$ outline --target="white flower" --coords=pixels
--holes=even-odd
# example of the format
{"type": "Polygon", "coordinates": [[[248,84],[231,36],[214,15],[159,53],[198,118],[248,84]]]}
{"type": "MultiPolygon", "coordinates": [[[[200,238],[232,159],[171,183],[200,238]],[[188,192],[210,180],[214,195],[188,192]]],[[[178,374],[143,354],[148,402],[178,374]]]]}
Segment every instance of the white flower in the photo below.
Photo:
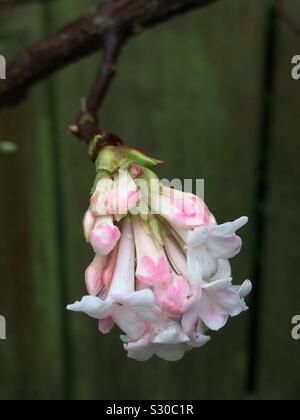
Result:
{"type": "Polygon", "coordinates": [[[226,223],[221,225],[211,224],[200,226],[189,232],[188,247],[188,262],[189,272],[191,276],[192,282],[197,282],[200,280],[206,280],[214,276],[218,268],[218,263],[219,259],[229,259],[235,256],[240,252],[242,245],[242,239],[234,233],[248,222],[248,217],[241,217],[241,218],[233,222],[226,223]]]}
{"type": "Polygon", "coordinates": [[[248,279],[240,286],[232,286],[232,279],[222,279],[209,283],[203,283],[200,291],[199,298],[196,302],[183,316],[182,324],[183,326],[183,330],[187,333],[192,332],[199,319],[211,330],[217,331],[225,326],[229,318],[237,316],[248,309],[244,299],[252,291],[252,283],[248,279]]]}

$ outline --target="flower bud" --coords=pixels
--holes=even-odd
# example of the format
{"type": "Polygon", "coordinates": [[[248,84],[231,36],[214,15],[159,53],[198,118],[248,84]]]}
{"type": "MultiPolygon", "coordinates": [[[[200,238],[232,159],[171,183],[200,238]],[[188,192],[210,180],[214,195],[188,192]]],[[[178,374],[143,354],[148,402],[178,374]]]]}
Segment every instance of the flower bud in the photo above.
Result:
{"type": "Polygon", "coordinates": [[[112,216],[106,217],[98,217],[94,227],[90,234],[90,242],[96,254],[102,255],[106,255],[110,254],[117,244],[121,236],[121,234],[117,226],[114,225],[112,216]]]}

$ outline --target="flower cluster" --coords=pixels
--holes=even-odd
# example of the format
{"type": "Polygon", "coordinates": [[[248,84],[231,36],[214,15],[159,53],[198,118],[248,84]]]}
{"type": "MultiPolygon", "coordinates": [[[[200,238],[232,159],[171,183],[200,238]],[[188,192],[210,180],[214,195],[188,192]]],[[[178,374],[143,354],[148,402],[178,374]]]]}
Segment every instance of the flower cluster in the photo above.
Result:
{"type": "Polygon", "coordinates": [[[123,147],[106,147],[100,153],[96,163],[97,175],[90,202],[90,206],[84,217],[84,232],[95,253],[95,258],[86,271],[85,280],[88,295],[83,297],[81,301],[68,306],[69,311],[82,312],[98,320],[101,333],[108,333],[116,325],[124,332],[121,338],[129,357],[141,361],[147,360],[155,354],[161,358],[170,361],[180,360],[188,350],[204,346],[211,338],[206,334],[210,330],[217,331],[225,326],[229,318],[248,310],[244,299],[251,291],[251,282],[247,280],[240,286],[233,286],[229,259],[238,254],[243,244],[235,232],[247,223],[247,218],[243,217],[233,222],[219,225],[202,199],[195,195],[163,186],[148,166],[160,163],[136,151],[123,147]],[[143,181],[147,188],[140,188],[143,181]]]}

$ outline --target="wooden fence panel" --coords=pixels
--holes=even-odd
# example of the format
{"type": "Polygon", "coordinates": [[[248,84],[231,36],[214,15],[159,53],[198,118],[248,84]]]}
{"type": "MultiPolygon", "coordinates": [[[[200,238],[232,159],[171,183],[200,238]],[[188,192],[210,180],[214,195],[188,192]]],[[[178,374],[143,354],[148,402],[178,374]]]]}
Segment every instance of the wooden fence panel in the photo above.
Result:
{"type": "MultiPolygon", "coordinates": [[[[300,176],[299,157],[300,149],[298,137],[299,127],[299,114],[300,82],[292,79],[291,74],[292,67],[291,62],[293,56],[299,54],[300,48],[299,38],[294,35],[284,22],[278,21],[279,29],[276,56],[275,79],[273,100],[274,104],[273,108],[269,157],[270,161],[270,172],[264,175],[268,177],[268,194],[265,208],[266,220],[266,253],[262,257],[264,270],[262,303],[261,307],[260,344],[259,363],[257,367],[259,380],[258,397],[270,399],[299,399],[300,379],[300,342],[292,339],[292,318],[296,315],[300,315],[300,284],[297,271],[299,256],[298,238],[300,234],[299,214],[300,210],[300,193],[299,180],[300,176]]],[[[293,16],[300,16],[300,6],[298,2],[286,1],[286,7],[293,16]]]]}
{"type": "MultiPolygon", "coordinates": [[[[0,341],[0,399],[31,399],[64,398],[63,335],[61,329],[61,296],[57,250],[55,190],[53,181],[54,173],[53,167],[52,140],[50,135],[47,99],[44,85],[34,90],[28,99],[21,106],[1,113],[0,141],[14,141],[20,149],[12,155],[0,154],[0,218],[1,222],[0,255],[1,276],[0,311],[7,318],[7,341],[0,341]]],[[[9,12],[9,20],[5,12],[1,17],[0,43],[2,52],[7,58],[12,56],[25,45],[43,36],[42,11],[41,6],[27,6],[9,12]]]]}
{"type": "MultiPolygon", "coordinates": [[[[102,352],[96,323],[84,316],[76,316],[66,311],[66,305],[77,299],[85,293],[84,282],[84,271],[92,256],[90,248],[86,243],[82,235],[82,217],[89,203],[89,192],[93,181],[94,169],[88,158],[86,146],[75,139],[69,133],[68,128],[74,121],[79,111],[81,100],[88,92],[95,77],[100,61],[100,55],[95,58],[90,58],[67,68],[53,77],[48,93],[51,97],[53,138],[56,150],[56,164],[59,182],[57,190],[60,206],[60,251],[63,255],[64,263],[61,281],[63,285],[63,320],[65,324],[66,346],[65,364],[66,376],[66,392],[67,398],[80,399],[91,399],[101,397],[101,390],[103,382],[101,375],[102,363],[101,358],[102,352]]],[[[59,2],[48,3],[45,7],[47,32],[52,33],[66,22],[86,12],[89,6],[95,5],[94,1],[83,2],[79,0],[66,0],[59,2]]]]}
{"type": "MultiPolygon", "coordinates": [[[[66,312],[65,306],[84,294],[84,271],[93,254],[81,235],[81,220],[88,203],[88,193],[93,180],[93,168],[87,157],[86,147],[72,138],[67,130],[77,114],[80,101],[93,82],[101,53],[69,67],[35,89],[21,107],[1,113],[0,140],[16,141],[20,150],[12,155],[0,155],[0,216],[1,224],[0,257],[1,274],[0,313],[8,318],[8,341],[0,341],[0,399],[50,399],[59,398],[82,399],[223,399],[244,397],[249,349],[249,313],[233,321],[203,349],[189,353],[182,362],[172,364],[156,359],[142,364],[126,358],[116,330],[108,336],[99,335],[95,322],[85,316],[66,312]]],[[[261,148],[260,137],[262,109],[262,69],[265,55],[266,11],[267,0],[223,0],[211,6],[141,34],[126,47],[120,63],[120,70],[106,103],[102,118],[104,128],[114,131],[127,141],[166,161],[159,171],[162,177],[188,179],[205,178],[206,200],[220,222],[246,215],[252,216],[256,201],[257,163],[261,148]]],[[[295,270],[298,255],[295,239],[299,230],[299,181],[297,130],[297,109],[300,84],[290,78],[290,58],[299,52],[299,41],[280,23],[273,98],[275,102],[271,132],[267,202],[263,203],[267,224],[262,289],[263,293],[258,334],[261,338],[256,396],[260,398],[298,398],[299,380],[299,343],[291,339],[291,318],[300,312],[295,270]]],[[[7,25],[3,14],[0,35],[0,46],[6,45],[5,54],[12,55],[25,44],[55,30],[93,5],[96,1],[64,0],[16,9],[7,25]]],[[[255,221],[252,217],[249,224],[241,233],[245,243],[243,252],[233,261],[236,284],[251,275],[256,232],[255,221]]],[[[294,3],[295,14],[300,11],[294,3]]]]}

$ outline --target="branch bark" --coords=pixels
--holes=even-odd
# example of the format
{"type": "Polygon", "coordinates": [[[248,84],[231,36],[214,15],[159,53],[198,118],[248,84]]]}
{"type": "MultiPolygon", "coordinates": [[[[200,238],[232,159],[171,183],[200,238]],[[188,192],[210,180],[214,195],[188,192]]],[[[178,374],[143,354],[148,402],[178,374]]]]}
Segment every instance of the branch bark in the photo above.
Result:
{"type": "Polygon", "coordinates": [[[30,47],[7,65],[7,79],[0,84],[0,107],[14,105],[23,99],[28,90],[31,86],[72,62],[92,52],[103,48],[105,35],[122,29],[124,35],[127,39],[131,36],[173,17],[214,2],[215,0],[106,0],[91,13],[67,25],[54,35],[47,38],[30,47]]]}

